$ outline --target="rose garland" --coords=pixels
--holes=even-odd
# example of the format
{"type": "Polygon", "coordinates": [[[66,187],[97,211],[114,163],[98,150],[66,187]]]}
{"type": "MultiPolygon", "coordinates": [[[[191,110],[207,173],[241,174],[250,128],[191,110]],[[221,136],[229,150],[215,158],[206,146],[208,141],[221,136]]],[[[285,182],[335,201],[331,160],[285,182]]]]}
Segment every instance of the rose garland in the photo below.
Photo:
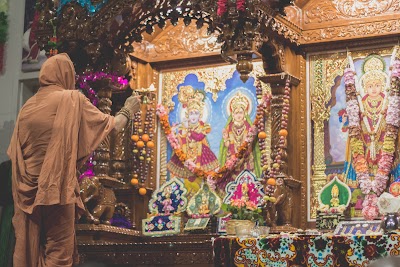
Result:
{"type": "MultiPolygon", "coordinates": [[[[217,15],[219,16],[223,16],[228,10],[228,0],[218,0],[217,3],[217,15]]],[[[239,11],[245,11],[246,7],[246,0],[236,0],[236,9],[239,11]]]]}
{"type": "Polygon", "coordinates": [[[166,108],[161,104],[157,105],[157,110],[156,112],[160,120],[160,123],[171,146],[174,152],[182,163],[186,167],[199,178],[207,179],[207,181],[213,188],[215,185],[215,181],[223,178],[236,168],[239,162],[250,148],[257,134],[258,125],[262,120],[264,118],[262,114],[269,112],[270,100],[270,95],[265,94],[262,98],[257,108],[256,118],[253,124],[243,142],[239,148],[237,153],[233,155],[226,161],[225,165],[220,167],[217,171],[205,171],[200,168],[198,168],[193,160],[187,158],[187,155],[183,151],[178,139],[175,134],[171,129],[171,126],[169,122],[169,116],[166,108]],[[263,112],[258,112],[260,110],[263,112]]]}
{"type": "Polygon", "coordinates": [[[360,108],[358,99],[358,94],[355,85],[355,71],[351,68],[347,68],[344,73],[346,97],[347,105],[346,110],[348,114],[349,122],[349,128],[350,146],[352,153],[354,167],[362,193],[366,195],[363,204],[362,215],[367,219],[373,219],[377,217],[379,213],[377,205],[378,198],[386,188],[389,174],[392,168],[393,164],[395,149],[395,141],[397,137],[400,124],[400,98],[399,94],[400,88],[400,61],[396,58],[391,67],[392,71],[391,76],[391,88],[387,113],[386,118],[387,128],[385,132],[381,158],[378,163],[378,169],[373,181],[371,179],[369,170],[365,156],[364,145],[362,141],[360,119],[360,108]]]}

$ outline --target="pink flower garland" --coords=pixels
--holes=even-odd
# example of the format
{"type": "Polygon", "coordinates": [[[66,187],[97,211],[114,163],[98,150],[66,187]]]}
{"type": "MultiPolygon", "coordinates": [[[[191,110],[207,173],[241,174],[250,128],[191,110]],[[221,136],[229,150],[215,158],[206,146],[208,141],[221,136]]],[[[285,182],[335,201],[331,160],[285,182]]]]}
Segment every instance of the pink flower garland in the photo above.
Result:
{"type": "Polygon", "coordinates": [[[218,0],[217,3],[217,15],[219,16],[223,16],[227,11],[227,0],[218,0]]]}
{"type": "MultiPolygon", "coordinates": [[[[227,12],[228,8],[228,0],[218,0],[217,3],[217,14],[218,16],[222,16],[227,12]]],[[[244,12],[246,8],[246,0],[237,0],[236,3],[236,7],[237,11],[241,11],[244,12]]]]}
{"type": "MultiPolygon", "coordinates": [[[[365,218],[370,220],[376,218],[379,213],[377,205],[377,200],[386,188],[389,174],[393,166],[394,154],[394,148],[389,151],[385,151],[385,141],[389,144],[390,139],[397,138],[398,130],[400,123],[400,100],[398,84],[397,82],[400,76],[400,61],[396,60],[392,66],[392,72],[391,76],[392,80],[391,93],[390,91],[388,109],[386,117],[387,129],[384,139],[384,147],[382,150],[381,157],[378,163],[378,172],[372,181],[365,156],[364,149],[358,150],[352,153],[354,165],[361,191],[366,195],[363,204],[362,214],[365,218]]],[[[355,74],[352,69],[348,68],[344,72],[344,77],[346,89],[347,103],[346,110],[348,114],[350,131],[349,134],[350,138],[361,140],[360,109],[355,88],[355,74]]],[[[356,147],[355,145],[352,150],[356,147]]]]}
{"type": "Polygon", "coordinates": [[[246,0],[237,0],[236,3],[236,7],[238,11],[245,11],[245,8],[246,0]]]}

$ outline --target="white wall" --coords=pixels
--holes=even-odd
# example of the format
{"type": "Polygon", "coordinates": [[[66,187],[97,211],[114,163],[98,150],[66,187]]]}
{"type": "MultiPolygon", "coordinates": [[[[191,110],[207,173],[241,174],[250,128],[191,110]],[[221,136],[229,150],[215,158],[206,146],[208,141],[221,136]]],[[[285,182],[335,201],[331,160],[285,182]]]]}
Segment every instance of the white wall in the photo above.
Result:
{"type": "Polygon", "coordinates": [[[37,73],[21,73],[22,47],[22,42],[24,22],[25,0],[9,0],[9,19],[8,40],[6,44],[6,48],[4,73],[0,77],[0,163],[8,159],[6,153],[13,130],[16,117],[19,109],[28,97],[32,95],[30,85],[36,84],[31,82],[26,83],[27,80],[37,80],[37,73]]]}

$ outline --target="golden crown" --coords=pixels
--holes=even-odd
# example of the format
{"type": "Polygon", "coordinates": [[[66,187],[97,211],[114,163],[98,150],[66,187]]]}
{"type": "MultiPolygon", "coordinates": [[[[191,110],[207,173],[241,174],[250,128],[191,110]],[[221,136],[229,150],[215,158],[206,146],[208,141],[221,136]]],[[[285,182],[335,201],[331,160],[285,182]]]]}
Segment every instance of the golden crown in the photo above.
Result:
{"type": "Polygon", "coordinates": [[[383,86],[386,84],[387,78],[386,74],[383,71],[379,70],[372,70],[367,72],[361,77],[362,85],[364,88],[366,84],[372,81],[377,81],[377,80],[381,82],[383,86]]]}
{"type": "Polygon", "coordinates": [[[384,84],[385,84],[387,80],[387,76],[385,72],[384,73],[385,68],[385,64],[383,60],[380,56],[376,55],[370,55],[365,61],[363,65],[363,69],[364,73],[361,79],[362,86],[365,87],[366,84],[372,81],[377,81],[377,80],[384,84]]]}
{"type": "Polygon", "coordinates": [[[202,110],[204,106],[205,95],[199,90],[195,90],[192,86],[188,85],[190,86],[181,86],[178,95],[178,99],[183,105],[183,107],[190,109],[195,109],[201,111],[203,111],[202,110]]]}
{"type": "Polygon", "coordinates": [[[371,57],[365,61],[363,68],[363,69],[365,73],[371,71],[376,70],[383,71],[384,69],[384,63],[381,59],[376,56],[373,56],[371,57]]]}
{"type": "Polygon", "coordinates": [[[244,111],[247,111],[249,106],[249,102],[247,97],[243,94],[239,92],[232,98],[230,105],[230,110],[233,111],[238,108],[240,107],[243,108],[244,111]]]}

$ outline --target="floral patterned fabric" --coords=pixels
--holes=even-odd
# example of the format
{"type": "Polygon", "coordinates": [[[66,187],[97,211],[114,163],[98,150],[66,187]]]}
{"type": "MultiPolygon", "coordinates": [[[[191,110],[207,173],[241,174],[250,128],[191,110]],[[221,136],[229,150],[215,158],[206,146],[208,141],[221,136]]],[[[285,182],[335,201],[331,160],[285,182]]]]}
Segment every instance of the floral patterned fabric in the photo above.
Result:
{"type": "Polygon", "coordinates": [[[233,238],[221,237],[213,240],[214,260],[216,266],[239,266],[241,267],[254,266],[283,267],[288,266],[310,266],[314,267],[341,266],[351,266],[364,267],[368,266],[370,262],[383,257],[390,257],[399,256],[400,252],[400,235],[379,235],[375,236],[299,236],[293,237],[285,236],[279,236],[264,238],[233,238]]]}

